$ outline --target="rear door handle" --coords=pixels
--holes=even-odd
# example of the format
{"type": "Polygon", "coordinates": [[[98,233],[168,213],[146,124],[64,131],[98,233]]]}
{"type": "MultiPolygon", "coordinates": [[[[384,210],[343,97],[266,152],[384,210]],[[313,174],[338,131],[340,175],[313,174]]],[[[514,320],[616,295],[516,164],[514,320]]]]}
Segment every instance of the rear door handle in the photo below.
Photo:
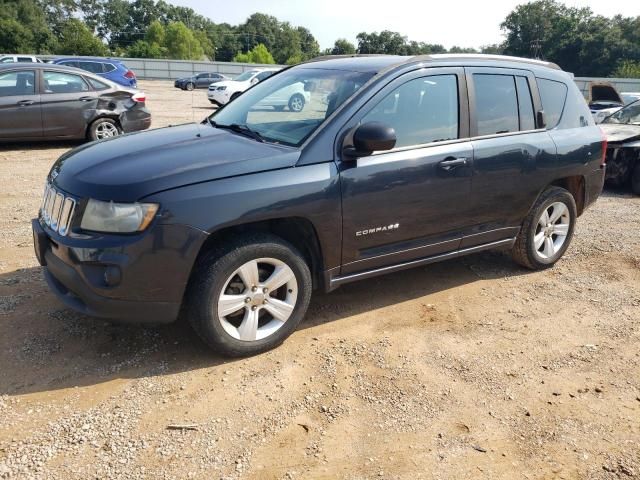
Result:
{"type": "Polygon", "coordinates": [[[17,104],[20,106],[26,106],[33,105],[35,102],[32,100],[22,100],[17,102],[17,104]]]}
{"type": "Polygon", "coordinates": [[[459,167],[468,166],[468,159],[464,157],[455,158],[453,157],[448,157],[448,158],[438,163],[439,168],[446,171],[450,171],[459,167]]]}
{"type": "Polygon", "coordinates": [[[84,96],[79,99],[79,100],[84,102],[88,102],[93,100],[94,98],[90,96],[84,96]]]}

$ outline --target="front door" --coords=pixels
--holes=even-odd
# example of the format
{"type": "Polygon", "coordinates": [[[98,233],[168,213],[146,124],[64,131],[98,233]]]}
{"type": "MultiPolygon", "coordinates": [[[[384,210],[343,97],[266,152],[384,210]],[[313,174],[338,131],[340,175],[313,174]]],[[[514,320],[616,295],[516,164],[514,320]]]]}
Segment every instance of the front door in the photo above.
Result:
{"type": "Polygon", "coordinates": [[[14,139],[36,137],[42,137],[42,125],[40,95],[36,94],[36,72],[32,70],[20,70],[0,73],[0,139],[14,139]]]}
{"type": "Polygon", "coordinates": [[[43,71],[42,107],[43,129],[45,137],[83,137],[86,132],[88,121],[93,117],[98,101],[98,96],[96,92],[91,90],[88,84],[80,75],[54,71],[43,71]]]}
{"type": "Polygon", "coordinates": [[[397,142],[393,151],[379,152],[351,161],[343,158],[341,162],[341,183],[343,203],[343,258],[342,274],[353,273],[400,263],[457,250],[460,244],[464,227],[472,222],[468,217],[473,151],[468,135],[468,108],[465,78],[463,68],[436,68],[420,70],[401,76],[389,84],[373,97],[348,125],[351,129],[357,125],[375,121],[392,126],[396,130],[397,142]]]}

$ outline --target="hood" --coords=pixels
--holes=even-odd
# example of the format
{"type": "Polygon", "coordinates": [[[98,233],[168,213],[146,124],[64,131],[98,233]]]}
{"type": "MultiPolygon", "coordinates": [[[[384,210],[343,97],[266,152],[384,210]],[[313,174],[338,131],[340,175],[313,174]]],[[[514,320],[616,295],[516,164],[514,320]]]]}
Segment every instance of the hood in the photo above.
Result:
{"type": "Polygon", "coordinates": [[[214,128],[206,124],[187,124],[126,135],[88,144],[73,150],[62,156],[53,166],[49,176],[59,188],[73,195],[108,201],[132,202],[159,191],[222,178],[295,166],[299,156],[299,151],[290,147],[261,143],[237,133],[214,128]]]}
{"type": "Polygon", "coordinates": [[[242,88],[249,85],[251,83],[248,81],[243,81],[241,82],[233,80],[222,80],[220,81],[215,82],[216,87],[222,86],[231,87],[236,89],[238,88],[242,88]]]}
{"type": "Polygon", "coordinates": [[[615,124],[611,123],[600,123],[600,127],[606,136],[609,143],[616,143],[640,139],[640,125],[615,124]]]}
{"type": "Polygon", "coordinates": [[[590,105],[597,102],[608,104],[616,104],[622,106],[624,103],[618,92],[612,84],[607,82],[589,82],[588,87],[588,96],[587,100],[590,105]]]}
{"type": "Polygon", "coordinates": [[[191,80],[193,80],[196,78],[194,77],[181,77],[179,78],[178,78],[174,81],[181,82],[187,81],[191,80]]]}

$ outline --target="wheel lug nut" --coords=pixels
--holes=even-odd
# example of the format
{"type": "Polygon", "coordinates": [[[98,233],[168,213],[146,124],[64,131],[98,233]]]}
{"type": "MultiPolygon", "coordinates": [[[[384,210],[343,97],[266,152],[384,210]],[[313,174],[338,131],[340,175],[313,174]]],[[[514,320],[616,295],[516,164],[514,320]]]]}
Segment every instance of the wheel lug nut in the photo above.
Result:
{"type": "Polygon", "coordinates": [[[252,292],[256,292],[257,291],[257,287],[256,286],[252,286],[252,289],[251,287],[252,292]]]}
{"type": "Polygon", "coordinates": [[[245,303],[249,303],[251,302],[251,298],[248,297],[244,299],[245,303]]]}
{"type": "Polygon", "coordinates": [[[263,304],[267,304],[268,303],[266,299],[264,301],[263,299],[263,304]]]}
{"type": "Polygon", "coordinates": [[[256,307],[255,305],[251,307],[251,310],[254,311],[257,309],[257,305],[256,307]]]}
{"type": "Polygon", "coordinates": [[[266,293],[264,294],[268,293],[268,288],[264,287],[266,288],[263,288],[263,293],[266,293]]]}

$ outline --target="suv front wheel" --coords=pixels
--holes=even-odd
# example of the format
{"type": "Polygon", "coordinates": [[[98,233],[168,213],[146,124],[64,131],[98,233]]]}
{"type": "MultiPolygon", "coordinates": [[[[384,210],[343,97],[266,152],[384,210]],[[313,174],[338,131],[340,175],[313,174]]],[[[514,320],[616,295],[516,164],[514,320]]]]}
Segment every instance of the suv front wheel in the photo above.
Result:
{"type": "Polygon", "coordinates": [[[521,265],[534,270],[538,270],[550,267],[560,259],[567,249],[572,238],[577,215],[576,205],[573,196],[565,189],[558,187],[550,187],[543,192],[524,221],[513,248],[512,255],[515,261],[521,265]]]}
{"type": "Polygon", "coordinates": [[[291,245],[279,238],[271,235],[260,235],[250,239],[238,240],[221,252],[213,252],[202,258],[191,280],[187,300],[188,318],[194,329],[208,346],[227,356],[244,356],[256,354],[277,347],[294,331],[306,313],[311,295],[312,283],[310,271],[301,254],[291,245]]]}

